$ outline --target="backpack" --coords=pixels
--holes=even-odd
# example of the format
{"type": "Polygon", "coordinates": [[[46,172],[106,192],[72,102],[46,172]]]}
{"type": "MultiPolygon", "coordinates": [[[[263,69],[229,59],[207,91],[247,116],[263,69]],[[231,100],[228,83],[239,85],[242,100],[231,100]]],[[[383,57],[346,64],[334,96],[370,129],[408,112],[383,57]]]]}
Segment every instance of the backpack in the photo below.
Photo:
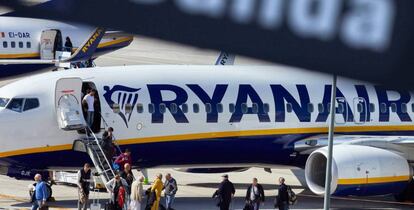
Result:
{"type": "Polygon", "coordinates": [[[290,205],[295,205],[297,202],[297,198],[296,194],[295,194],[290,186],[287,186],[287,190],[288,194],[289,202],[290,205]]]}

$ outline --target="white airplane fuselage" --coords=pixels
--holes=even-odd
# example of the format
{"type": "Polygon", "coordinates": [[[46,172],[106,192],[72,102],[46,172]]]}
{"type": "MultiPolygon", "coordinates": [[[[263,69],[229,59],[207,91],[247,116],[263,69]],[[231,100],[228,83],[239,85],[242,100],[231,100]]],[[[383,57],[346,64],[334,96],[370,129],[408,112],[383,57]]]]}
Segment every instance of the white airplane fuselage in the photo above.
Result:
{"type": "MultiPolygon", "coordinates": [[[[162,166],[241,166],[282,165],[304,167],[308,154],[300,154],[296,149],[298,143],[315,136],[326,135],[328,130],[329,108],[332,78],[328,75],[272,66],[131,66],[123,67],[92,68],[81,71],[64,71],[47,73],[26,78],[0,88],[0,165],[5,168],[30,169],[76,168],[89,161],[87,154],[71,150],[74,141],[85,136],[75,131],[64,131],[58,127],[55,95],[56,83],[61,78],[79,78],[85,83],[95,85],[99,98],[99,106],[102,117],[100,127],[113,127],[115,136],[121,147],[131,149],[134,166],[142,168],[162,166]],[[38,99],[39,103],[38,107],[26,111],[22,109],[16,111],[9,107],[13,99],[38,99]],[[1,100],[8,102],[2,104],[1,100]]],[[[412,136],[414,132],[413,120],[414,116],[413,108],[414,98],[411,92],[390,90],[380,86],[338,77],[337,92],[336,134],[350,135],[391,136],[412,136]]],[[[414,160],[412,155],[400,151],[409,163],[414,160]]],[[[102,128],[96,135],[101,136],[102,128]]]]}

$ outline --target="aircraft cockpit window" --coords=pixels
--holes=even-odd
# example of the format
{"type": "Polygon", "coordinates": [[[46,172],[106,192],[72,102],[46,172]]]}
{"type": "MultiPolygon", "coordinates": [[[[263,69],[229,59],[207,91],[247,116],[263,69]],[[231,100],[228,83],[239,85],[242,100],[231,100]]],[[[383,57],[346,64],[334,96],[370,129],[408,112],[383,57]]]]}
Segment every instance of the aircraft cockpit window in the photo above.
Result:
{"type": "Polygon", "coordinates": [[[6,108],[13,111],[21,113],[23,109],[23,105],[24,99],[20,98],[14,98],[16,99],[12,99],[8,104],[6,108]]]}
{"type": "Polygon", "coordinates": [[[224,112],[223,111],[223,104],[222,103],[218,103],[216,107],[217,108],[217,112],[220,113],[224,112]]]}
{"type": "Polygon", "coordinates": [[[188,113],[188,104],[182,104],[181,107],[183,113],[188,113]]]}
{"type": "Polygon", "coordinates": [[[314,107],[312,103],[308,103],[307,108],[309,113],[315,112],[314,111],[314,107]]]}
{"type": "Polygon", "coordinates": [[[5,107],[9,101],[11,99],[3,98],[0,97],[0,107],[5,107]]]}
{"type": "Polygon", "coordinates": [[[162,114],[166,112],[166,105],[164,103],[160,103],[159,106],[159,112],[162,113],[162,114]]]}
{"type": "Polygon", "coordinates": [[[24,107],[23,111],[25,111],[37,108],[38,106],[39,108],[39,100],[35,98],[27,98],[29,99],[25,99],[24,107]]]}
{"type": "Polygon", "coordinates": [[[139,113],[143,113],[144,112],[144,108],[143,104],[139,103],[137,105],[137,112],[139,113]]]}
{"type": "Polygon", "coordinates": [[[3,41],[3,48],[7,48],[8,46],[8,42],[7,41],[3,41]]]}
{"type": "Polygon", "coordinates": [[[369,105],[369,110],[371,113],[375,112],[375,104],[371,103],[369,105]]]}
{"type": "Polygon", "coordinates": [[[401,112],[403,113],[407,113],[407,104],[406,103],[402,103],[401,106],[401,112]]]}
{"type": "Polygon", "coordinates": [[[391,111],[393,112],[397,112],[397,104],[395,103],[391,103],[391,111]]]}

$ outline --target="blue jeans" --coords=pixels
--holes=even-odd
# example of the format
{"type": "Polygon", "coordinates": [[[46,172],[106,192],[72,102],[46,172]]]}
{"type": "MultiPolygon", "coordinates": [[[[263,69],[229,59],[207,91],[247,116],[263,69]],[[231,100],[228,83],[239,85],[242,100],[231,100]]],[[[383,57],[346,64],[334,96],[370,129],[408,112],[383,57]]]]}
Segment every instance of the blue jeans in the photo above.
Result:
{"type": "Polygon", "coordinates": [[[253,208],[255,210],[259,210],[260,204],[260,202],[252,202],[253,208]]]}
{"type": "Polygon", "coordinates": [[[32,205],[32,210],[38,210],[38,209],[40,206],[42,202],[42,200],[37,200],[33,202],[32,205]]]}
{"type": "Polygon", "coordinates": [[[170,207],[171,209],[174,202],[175,198],[175,195],[167,195],[165,196],[166,200],[166,209],[168,210],[170,207]]]}
{"type": "Polygon", "coordinates": [[[94,111],[87,111],[87,118],[86,122],[87,120],[87,124],[90,128],[91,127],[94,121],[94,111]]]}

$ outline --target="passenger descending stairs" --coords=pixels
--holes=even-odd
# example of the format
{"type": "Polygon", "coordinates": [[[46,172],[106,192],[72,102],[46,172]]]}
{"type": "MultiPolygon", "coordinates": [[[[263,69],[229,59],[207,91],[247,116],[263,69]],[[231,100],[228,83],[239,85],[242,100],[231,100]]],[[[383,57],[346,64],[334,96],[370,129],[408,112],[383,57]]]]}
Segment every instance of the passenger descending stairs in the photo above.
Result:
{"type": "MultiPolygon", "coordinates": [[[[112,162],[106,158],[105,154],[100,144],[101,139],[97,138],[95,134],[92,131],[88,132],[91,136],[83,138],[74,142],[74,149],[77,151],[82,151],[88,153],[95,167],[95,168],[103,182],[103,183],[107,183],[110,180],[115,177],[115,173],[112,167],[112,162]]],[[[110,192],[108,188],[108,192],[110,192]]]]}

